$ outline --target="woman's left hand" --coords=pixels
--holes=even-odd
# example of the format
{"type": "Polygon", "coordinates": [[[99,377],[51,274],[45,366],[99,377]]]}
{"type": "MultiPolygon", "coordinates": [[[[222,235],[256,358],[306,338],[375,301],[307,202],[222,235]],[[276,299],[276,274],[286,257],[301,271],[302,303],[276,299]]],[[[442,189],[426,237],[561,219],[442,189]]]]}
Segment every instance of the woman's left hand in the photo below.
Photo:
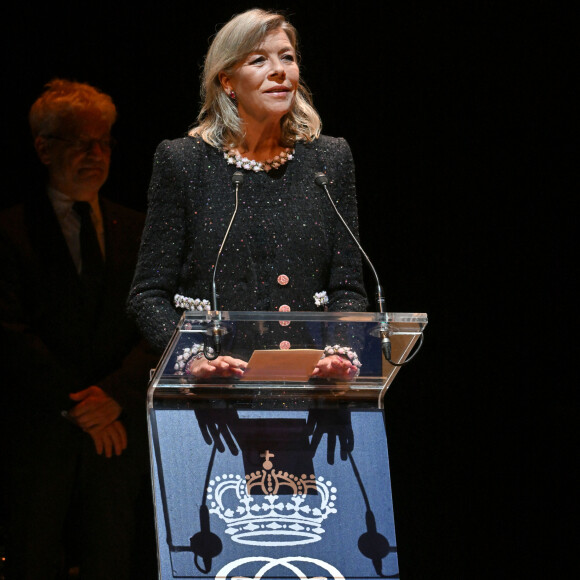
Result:
{"type": "Polygon", "coordinates": [[[347,359],[338,355],[331,355],[321,359],[318,363],[312,374],[313,377],[343,380],[352,380],[357,374],[358,368],[347,359]]]}

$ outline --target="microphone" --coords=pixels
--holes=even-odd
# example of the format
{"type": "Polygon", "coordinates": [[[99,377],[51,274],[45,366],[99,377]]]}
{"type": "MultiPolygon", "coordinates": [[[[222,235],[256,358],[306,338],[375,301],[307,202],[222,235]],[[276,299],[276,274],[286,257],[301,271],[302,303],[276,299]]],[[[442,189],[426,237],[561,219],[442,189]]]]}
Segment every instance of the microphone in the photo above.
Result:
{"type": "Polygon", "coordinates": [[[315,174],[315,183],[324,189],[336,213],[360,251],[370,267],[376,280],[376,299],[378,311],[384,314],[384,309],[385,299],[383,293],[382,287],[375,269],[370,259],[345,221],[340,213],[331,197],[327,186],[329,182],[328,178],[324,173],[320,172],[315,174]]]}
{"type": "MultiPolygon", "coordinates": [[[[218,252],[215,263],[212,279],[212,294],[213,310],[218,311],[217,301],[216,278],[217,267],[222,250],[225,244],[238,210],[239,194],[238,196],[240,186],[243,183],[244,175],[242,171],[236,171],[232,177],[232,182],[235,186],[235,208],[218,252]]],[[[221,337],[226,331],[220,327],[219,321],[214,321],[214,325],[211,333],[213,348],[213,352],[207,340],[204,343],[204,356],[209,360],[214,360],[220,355],[221,349],[221,337]]]]}
{"type": "Polygon", "coordinates": [[[385,300],[382,287],[376,271],[370,259],[365,252],[354,234],[338,210],[330,194],[328,187],[329,181],[327,175],[322,172],[316,172],[314,181],[316,185],[323,188],[334,210],[353,240],[372,271],[376,282],[376,292],[375,296],[378,312],[386,315],[387,322],[380,325],[381,348],[385,358],[392,366],[401,366],[410,361],[414,354],[403,363],[396,363],[391,360],[391,344],[389,336],[389,331],[388,314],[385,309],[385,300]]]}

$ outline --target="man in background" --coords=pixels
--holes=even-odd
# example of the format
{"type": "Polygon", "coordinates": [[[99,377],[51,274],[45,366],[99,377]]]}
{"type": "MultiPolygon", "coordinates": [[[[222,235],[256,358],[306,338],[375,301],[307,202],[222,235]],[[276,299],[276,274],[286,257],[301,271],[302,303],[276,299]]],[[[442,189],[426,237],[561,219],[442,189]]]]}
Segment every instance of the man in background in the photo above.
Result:
{"type": "MultiPolygon", "coordinates": [[[[104,198],[99,193],[108,178],[112,146],[111,129],[116,119],[116,108],[110,96],[85,83],[53,79],[30,109],[29,118],[35,151],[46,170],[46,185],[35,189],[23,176],[24,201],[0,213],[0,333],[2,364],[2,466],[4,471],[6,523],[6,578],[55,579],[73,562],[79,565],[81,579],[118,580],[149,577],[138,563],[146,550],[155,550],[149,532],[139,554],[135,554],[136,528],[153,529],[152,508],[147,508],[148,464],[146,421],[146,393],[149,371],[156,363],[125,314],[125,305],[134,270],[143,224],[143,215],[104,198]],[[74,560],[62,545],[65,537],[74,538],[74,560]],[[142,523],[138,517],[143,506],[147,514],[142,523]]],[[[152,569],[155,557],[147,555],[152,569]]]]}

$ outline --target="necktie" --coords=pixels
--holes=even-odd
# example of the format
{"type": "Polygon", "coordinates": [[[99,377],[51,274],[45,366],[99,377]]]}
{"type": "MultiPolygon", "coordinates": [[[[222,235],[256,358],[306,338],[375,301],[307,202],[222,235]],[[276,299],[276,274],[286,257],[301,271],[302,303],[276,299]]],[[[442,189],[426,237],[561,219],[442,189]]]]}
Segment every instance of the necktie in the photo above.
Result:
{"type": "Polygon", "coordinates": [[[84,290],[87,305],[91,308],[95,308],[101,293],[104,269],[104,263],[97,236],[91,217],[91,210],[89,202],[75,202],[73,208],[81,218],[80,237],[81,259],[81,271],[80,275],[84,290]]]}

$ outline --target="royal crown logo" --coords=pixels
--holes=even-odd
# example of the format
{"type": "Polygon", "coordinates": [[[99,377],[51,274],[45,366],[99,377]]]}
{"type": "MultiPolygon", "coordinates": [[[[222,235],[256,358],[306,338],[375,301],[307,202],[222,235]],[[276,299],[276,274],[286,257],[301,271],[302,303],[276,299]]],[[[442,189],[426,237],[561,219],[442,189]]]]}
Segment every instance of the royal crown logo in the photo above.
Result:
{"type": "Polygon", "coordinates": [[[246,475],[245,478],[239,475],[222,475],[211,480],[207,492],[207,499],[210,513],[218,515],[227,525],[225,532],[230,535],[233,541],[244,544],[262,546],[286,546],[312,543],[320,540],[324,530],[320,525],[331,514],[336,512],[335,503],[337,490],[331,482],[311,474],[298,476],[273,469],[273,463],[269,460],[275,455],[267,451],[260,456],[266,458],[262,465],[263,469],[246,475]]]}

